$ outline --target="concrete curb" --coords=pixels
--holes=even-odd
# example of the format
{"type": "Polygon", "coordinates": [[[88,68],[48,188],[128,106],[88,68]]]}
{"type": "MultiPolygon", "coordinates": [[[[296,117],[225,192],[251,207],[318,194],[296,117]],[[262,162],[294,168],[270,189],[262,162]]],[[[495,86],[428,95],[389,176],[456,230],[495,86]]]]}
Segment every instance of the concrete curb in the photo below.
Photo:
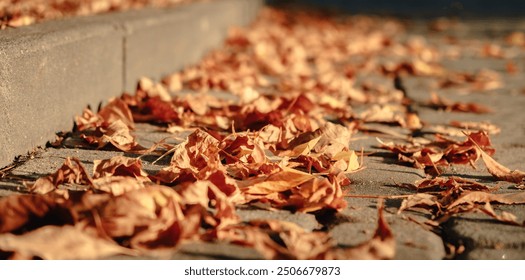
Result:
{"type": "Polygon", "coordinates": [[[195,3],[168,9],[150,9],[53,21],[0,32],[0,167],[10,164],[16,156],[23,154],[53,138],[56,132],[72,129],[72,117],[89,104],[93,106],[123,92],[134,90],[138,78],[145,76],[157,79],[199,59],[206,51],[222,42],[226,35],[228,27],[235,25],[245,25],[252,21],[263,4],[263,0],[216,0],[212,2],[195,3]]]}

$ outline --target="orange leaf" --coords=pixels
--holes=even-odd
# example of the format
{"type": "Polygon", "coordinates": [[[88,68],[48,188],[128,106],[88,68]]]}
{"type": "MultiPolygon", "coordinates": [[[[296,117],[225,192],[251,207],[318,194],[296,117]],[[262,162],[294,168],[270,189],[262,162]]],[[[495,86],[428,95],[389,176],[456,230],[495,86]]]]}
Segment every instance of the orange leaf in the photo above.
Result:
{"type": "Polygon", "coordinates": [[[27,233],[22,235],[4,234],[0,234],[0,251],[9,252],[13,252],[30,258],[37,257],[44,259],[51,260],[80,259],[98,259],[110,256],[126,254],[133,255],[133,251],[120,246],[115,243],[97,236],[89,231],[75,226],[65,225],[67,226],[46,226],[27,233]]]}
{"type": "Polygon", "coordinates": [[[512,171],[506,167],[502,165],[496,161],[481,148],[477,141],[473,140],[470,135],[467,135],[472,142],[476,145],[477,149],[480,154],[482,159],[490,174],[499,180],[507,181],[515,183],[521,183],[525,178],[525,172],[518,170],[514,170],[512,171]]]}

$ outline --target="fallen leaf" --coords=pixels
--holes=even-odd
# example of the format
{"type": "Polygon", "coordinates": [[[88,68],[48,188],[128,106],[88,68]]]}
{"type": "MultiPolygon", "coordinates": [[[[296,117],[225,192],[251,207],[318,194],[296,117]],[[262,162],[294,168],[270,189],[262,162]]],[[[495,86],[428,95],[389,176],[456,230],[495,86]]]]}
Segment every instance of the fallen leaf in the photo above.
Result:
{"type": "MultiPolygon", "coordinates": [[[[97,199],[96,207],[100,230],[110,237],[117,239],[126,240],[131,248],[148,249],[158,248],[175,247],[180,241],[182,237],[182,229],[185,218],[182,208],[182,197],[170,188],[161,186],[150,186],[146,188],[126,192],[119,196],[115,197],[102,197],[106,200],[100,203],[100,197],[88,196],[84,197],[84,202],[87,206],[90,200],[97,199]]],[[[185,226],[192,228],[191,224],[186,223],[185,226]]]]}
{"type": "Polygon", "coordinates": [[[318,259],[327,250],[332,246],[332,242],[327,234],[322,232],[307,232],[302,228],[293,223],[276,220],[255,220],[246,225],[236,225],[224,228],[216,233],[217,240],[238,244],[245,246],[252,247],[261,253],[267,259],[297,259],[301,260],[308,259],[318,259]]]}
{"type": "Polygon", "coordinates": [[[449,208],[453,208],[462,204],[483,203],[489,203],[494,202],[504,204],[525,204],[525,192],[496,194],[477,191],[473,191],[471,192],[467,192],[461,196],[456,200],[447,206],[449,208]]]}
{"type": "Polygon", "coordinates": [[[61,196],[57,196],[53,193],[45,195],[13,195],[0,199],[0,233],[15,232],[19,232],[27,230],[31,230],[46,225],[51,224],[55,225],[72,224],[75,220],[75,214],[69,209],[68,204],[61,196]]]}
{"type": "Polygon", "coordinates": [[[323,209],[333,209],[340,211],[346,208],[347,204],[343,197],[343,193],[340,185],[336,182],[331,182],[325,178],[320,179],[315,177],[314,179],[310,180],[291,190],[291,194],[281,203],[280,207],[289,209],[290,207],[300,212],[312,212],[323,209]]]}
{"type": "Polygon", "coordinates": [[[441,209],[441,206],[439,202],[437,197],[435,195],[424,193],[419,193],[414,195],[410,195],[408,198],[404,199],[398,211],[398,214],[403,211],[411,208],[415,207],[434,208],[441,209]]]}
{"type": "Polygon", "coordinates": [[[93,189],[104,192],[109,193],[115,196],[118,196],[130,191],[144,188],[145,186],[144,181],[129,177],[121,176],[107,176],[99,178],[93,180],[93,189]]]}
{"type": "Polygon", "coordinates": [[[298,186],[314,178],[312,174],[307,173],[288,168],[284,168],[283,170],[269,175],[260,176],[253,178],[237,182],[242,193],[251,198],[264,197],[265,195],[282,192],[298,186]]]}
{"type": "Polygon", "coordinates": [[[97,145],[97,148],[100,149],[108,145],[108,144],[112,144],[116,148],[122,151],[130,152],[131,151],[139,151],[146,150],[135,141],[135,137],[131,133],[129,127],[123,122],[120,119],[110,124],[107,128],[99,127],[94,135],[90,135],[86,133],[81,134],[81,138],[85,139],[89,144],[93,144],[97,145]]]}
{"type": "Polygon", "coordinates": [[[481,148],[479,143],[477,139],[474,139],[469,135],[466,136],[475,144],[487,169],[493,176],[499,180],[507,181],[515,183],[521,183],[525,178],[525,172],[518,170],[514,170],[512,171],[506,167],[502,165],[496,161],[481,148]]]}
{"type": "Polygon", "coordinates": [[[81,163],[79,159],[67,157],[64,163],[55,173],[45,177],[39,178],[36,182],[32,183],[25,183],[31,192],[42,194],[45,194],[57,190],[60,185],[67,184],[88,185],[92,185],[92,181],[91,177],[87,172],[81,163]]]}
{"type": "Polygon", "coordinates": [[[110,159],[102,160],[94,160],[93,163],[93,177],[94,179],[111,176],[123,176],[132,177],[144,181],[149,181],[148,175],[142,168],[142,161],[137,158],[130,158],[122,156],[115,156],[110,159]]]}
{"type": "Polygon", "coordinates": [[[481,104],[473,103],[469,103],[453,102],[449,100],[439,96],[434,92],[432,92],[430,101],[426,105],[430,107],[436,109],[444,110],[448,112],[465,112],[481,114],[494,112],[491,109],[481,104]]]}
{"type": "Polygon", "coordinates": [[[0,251],[7,252],[14,252],[23,256],[34,257],[50,260],[89,259],[99,259],[117,255],[134,255],[133,251],[123,247],[111,241],[99,237],[91,230],[90,232],[76,226],[67,225],[63,226],[46,226],[21,235],[15,235],[8,233],[0,234],[0,251]]]}
{"type": "Polygon", "coordinates": [[[412,187],[419,192],[427,192],[447,190],[454,189],[469,190],[480,191],[492,191],[498,188],[492,188],[474,181],[455,176],[449,177],[438,177],[430,179],[424,179],[416,181],[412,187]]]}
{"type": "Polygon", "coordinates": [[[488,122],[467,122],[451,121],[450,124],[452,126],[469,130],[481,130],[486,132],[490,134],[497,134],[501,132],[501,129],[495,125],[488,122]]]}

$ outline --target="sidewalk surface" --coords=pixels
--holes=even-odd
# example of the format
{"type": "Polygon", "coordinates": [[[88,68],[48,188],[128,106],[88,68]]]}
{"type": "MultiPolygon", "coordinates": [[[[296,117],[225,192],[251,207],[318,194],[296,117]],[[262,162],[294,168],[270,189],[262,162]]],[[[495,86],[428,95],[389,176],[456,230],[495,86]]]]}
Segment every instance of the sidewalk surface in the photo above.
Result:
{"type": "MultiPolygon", "coordinates": [[[[293,14],[289,15],[265,8],[252,27],[231,32],[226,45],[209,55],[194,67],[168,77],[161,86],[143,78],[135,94],[121,97],[133,112],[135,143],[110,140],[108,146],[86,131],[101,131],[95,115],[77,118],[77,129],[56,143],[23,158],[1,172],[0,196],[6,197],[0,204],[17,195],[33,191],[61,196],[66,188],[71,199],[91,187],[76,174],[74,180],[56,187],[58,170],[67,158],[77,158],[92,177],[95,161],[122,156],[141,159],[142,171],[125,170],[124,175],[142,179],[141,184],[157,178],[182,156],[176,148],[186,144],[189,134],[196,138],[196,147],[209,145],[201,161],[226,166],[230,176],[221,186],[232,184],[244,195],[243,199],[226,194],[234,203],[239,222],[228,224],[229,216],[218,217],[217,211],[226,215],[216,190],[218,178],[203,174],[206,165],[191,164],[193,180],[190,184],[179,165],[172,182],[161,182],[186,196],[184,186],[198,182],[212,182],[206,193],[217,196],[207,202],[196,238],[185,238],[183,230],[175,250],[154,251],[152,243],[140,242],[151,237],[144,234],[138,238],[124,234],[111,239],[127,249],[94,256],[106,258],[243,259],[318,257],[420,259],[525,259],[525,208],[523,196],[523,177],[515,182],[498,180],[488,172],[480,155],[482,149],[494,159],[511,170],[525,170],[525,35],[516,31],[525,30],[525,19],[455,20],[403,20],[360,16],[323,18],[293,14]],[[238,149],[227,146],[218,163],[205,156],[221,141],[194,135],[197,127],[226,142],[233,129],[240,135],[248,129],[263,134],[268,125],[279,126],[274,117],[295,124],[296,137],[303,135],[303,141],[289,141],[280,155],[269,155],[268,143],[262,144],[267,164],[282,163],[285,157],[303,173],[319,173],[319,185],[327,177],[334,194],[324,190],[308,196],[301,204],[283,204],[280,198],[295,199],[290,193],[307,184],[304,180],[283,191],[262,195],[242,188],[243,183],[266,174],[239,175],[252,169],[240,165],[266,167],[255,162],[257,141],[238,149]],[[315,151],[319,139],[311,132],[338,126],[347,132],[337,131],[333,139],[350,139],[348,145],[330,156],[345,155],[344,161],[329,160],[326,164],[345,168],[349,182],[338,194],[339,177],[330,177],[335,167],[322,171],[321,153],[329,154],[331,150],[315,151]],[[389,142],[408,145],[407,150],[435,140],[438,134],[459,149],[456,154],[435,161],[432,149],[423,151],[419,160],[409,152],[396,153],[389,142]],[[474,199],[454,208],[437,198],[447,192],[456,192],[460,199],[475,191],[493,195],[507,194],[511,201],[474,199]],[[478,133],[481,122],[492,143],[478,148],[461,132],[478,133]],[[417,181],[437,174],[442,178],[455,180],[449,185],[435,183],[429,191],[417,190],[417,181]],[[31,182],[54,173],[52,189],[31,188],[31,182]],[[174,116],[167,114],[164,101],[182,105],[185,113],[174,116]],[[137,113],[134,103],[156,99],[157,105],[137,113]],[[354,254],[359,246],[377,249],[384,254],[354,254]],[[270,238],[264,245],[247,239],[263,235],[270,238]],[[329,243],[331,247],[318,255],[301,251],[315,251],[329,243]],[[137,147],[149,148],[158,143],[157,150],[144,154],[137,147]],[[311,236],[331,239],[328,243],[310,241],[311,236]],[[459,157],[469,157],[471,164],[458,164],[459,157]],[[271,224],[272,220],[294,223],[299,229],[286,224],[271,224]],[[388,229],[383,228],[378,212],[382,212],[388,229]],[[221,238],[225,228],[229,229],[229,238],[221,238]],[[250,112],[254,114],[238,115],[235,110],[250,112]],[[292,249],[296,244],[313,248],[292,249]],[[384,201],[384,210],[379,210],[378,201],[384,201]],[[236,157],[239,165],[228,165],[236,157]],[[276,116],[277,107],[286,113],[276,116]],[[395,245],[387,243],[392,236],[395,245]],[[321,196],[315,205],[310,202],[321,196]],[[145,99],[133,99],[145,94],[145,99]],[[137,249],[130,254],[127,248],[137,249]]],[[[38,211],[32,209],[21,226],[6,230],[7,217],[0,217],[0,239],[7,240],[8,231],[23,237],[43,226],[70,224],[52,220],[27,218],[38,211]]],[[[0,256],[45,257],[49,255],[18,253],[5,243],[0,246],[0,256]]],[[[181,208],[186,218],[183,228],[194,226],[188,204],[181,208]]],[[[267,188],[294,183],[271,182],[267,188]]],[[[30,207],[21,202],[23,212],[30,207]]],[[[162,242],[158,231],[155,242],[162,242]]],[[[93,255],[68,256],[87,258],[93,255]]]]}

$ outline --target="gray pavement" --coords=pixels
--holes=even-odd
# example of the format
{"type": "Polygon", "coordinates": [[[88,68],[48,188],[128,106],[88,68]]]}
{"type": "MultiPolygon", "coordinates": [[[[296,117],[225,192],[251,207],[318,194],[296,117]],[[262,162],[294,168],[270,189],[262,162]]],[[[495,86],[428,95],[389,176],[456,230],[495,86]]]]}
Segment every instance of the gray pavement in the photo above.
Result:
{"type": "MultiPolygon", "coordinates": [[[[483,68],[494,70],[503,78],[502,88],[462,94],[453,89],[441,89],[436,87],[437,79],[425,77],[403,76],[402,80],[409,97],[420,102],[428,100],[432,91],[456,101],[477,102],[491,107],[495,112],[488,114],[455,113],[438,111],[422,106],[416,106],[422,121],[433,124],[445,124],[452,120],[467,121],[489,121],[501,128],[501,133],[491,136],[496,152],[494,158],[511,169],[525,170],[525,115],[523,111],[525,104],[525,47],[521,47],[514,57],[505,59],[485,58],[467,55],[443,62],[444,67],[450,71],[476,72],[483,68]],[[521,70],[513,74],[506,73],[505,66],[508,60],[515,62],[521,70]]],[[[453,217],[439,227],[430,227],[423,224],[429,216],[423,212],[413,211],[397,212],[402,198],[386,200],[386,218],[392,228],[396,241],[396,259],[525,259],[525,227],[507,225],[480,214],[469,214],[453,217]],[[450,247],[456,247],[455,251],[450,251],[450,247]]],[[[347,197],[348,208],[332,217],[327,218],[320,215],[265,210],[247,207],[237,209],[242,221],[261,219],[277,219],[295,223],[308,231],[327,230],[339,246],[354,246],[371,238],[377,225],[377,199],[347,197]]],[[[412,194],[411,190],[399,186],[408,184],[425,177],[424,171],[398,163],[393,155],[379,148],[375,137],[388,138],[381,134],[358,132],[349,146],[353,149],[372,153],[364,158],[366,169],[350,175],[351,185],[346,188],[347,193],[356,196],[389,196],[412,194]]],[[[109,158],[124,153],[111,151],[97,151],[75,148],[75,137],[64,142],[66,147],[58,149],[50,148],[37,150],[31,157],[6,173],[0,184],[0,197],[26,191],[21,183],[54,172],[68,155],[78,157],[90,171],[93,160],[109,158]]],[[[200,259],[260,259],[260,255],[251,249],[225,244],[208,244],[199,243],[184,245],[178,252],[155,256],[151,258],[200,259]]],[[[494,35],[501,39],[525,21],[505,20],[498,23],[499,31],[481,35],[486,23],[478,21],[462,22],[462,32],[478,40],[473,44],[484,44],[491,41],[494,35]]],[[[493,181],[479,161],[476,169],[466,166],[453,166],[445,169],[444,174],[471,178],[491,186],[500,186],[500,192],[522,192],[515,188],[515,184],[493,181]]],[[[148,146],[171,134],[159,131],[150,125],[140,125],[137,130],[138,142],[148,146]]],[[[517,216],[519,221],[525,220],[525,205],[494,205],[496,211],[507,211],[517,216]]],[[[443,39],[448,34],[432,33],[426,38],[437,48],[448,48],[443,39]]],[[[144,168],[148,173],[154,173],[162,167],[163,162],[152,164],[153,159],[145,157],[144,168]]],[[[417,25],[412,34],[421,34],[421,26],[417,25]]]]}

